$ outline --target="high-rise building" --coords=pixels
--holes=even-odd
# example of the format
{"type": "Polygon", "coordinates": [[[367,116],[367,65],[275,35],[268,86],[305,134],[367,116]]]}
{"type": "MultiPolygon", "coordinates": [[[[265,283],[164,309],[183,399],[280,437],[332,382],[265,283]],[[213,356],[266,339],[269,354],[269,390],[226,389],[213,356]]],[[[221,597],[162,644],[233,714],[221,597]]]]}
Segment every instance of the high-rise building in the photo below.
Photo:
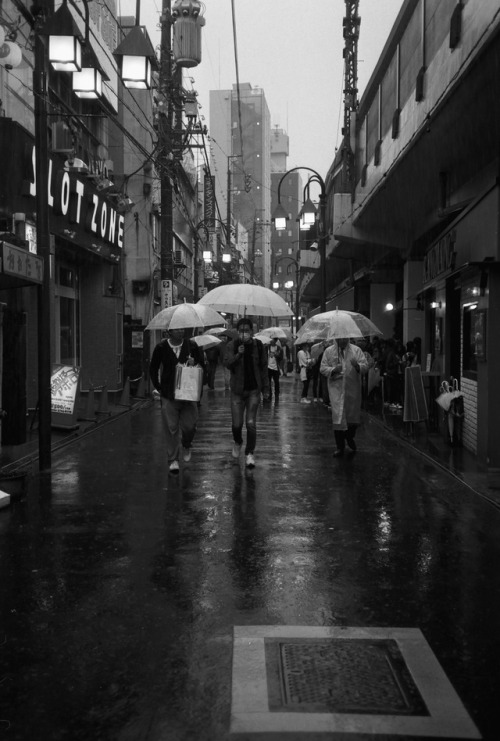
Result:
{"type": "Polygon", "coordinates": [[[245,82],[228,90],[210,91],[210,130],[212,142],[211,151],[213,169],[215,176],[215,191],[221,218],[227,221],[229,211],[231,223],[240,222],[249,234],[249,255],[250,279],[270,288],[271,278],[271,136],[269,111],[263,90],[245,82]]]}

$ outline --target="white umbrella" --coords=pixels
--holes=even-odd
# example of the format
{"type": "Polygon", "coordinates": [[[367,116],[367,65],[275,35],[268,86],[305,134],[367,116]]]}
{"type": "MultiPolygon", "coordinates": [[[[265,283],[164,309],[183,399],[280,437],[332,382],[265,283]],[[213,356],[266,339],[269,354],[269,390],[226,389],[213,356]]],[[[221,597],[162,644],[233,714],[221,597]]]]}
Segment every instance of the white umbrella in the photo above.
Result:
{"type": "Polygon", "coordinates": [[[246,284],[226,284],[218,287],[210,291],[201,298],[197,305],[209,306],[218,311],[228,312],[243,315],[280,317],[293,315],[292,311],[288,305],[278,294],[260,285],[246,284]]]}
{"type": "Polygon", "coordinates": [[[353,338],[362,338],[366,336],[379,335],[383,334],[376,326],[373,322],[363,315],[355,312],[344,311],[336,309],[333,313],[334,314],[330,321],[327,338],[330,339],[353,338]]]}
{"type": "Polygon", "coordinates": [[[199,304],[181,303],[164,309],[157,314],[149,323],[146,327],[147,330],[168,329],[181,329],[207,327],[226,324],[224,318],[209,306],[200,306],[199,304]]]}
{"type": "MultiPolygon", "coordinates": [[[[336,326],[340,328],[339,322],[341,318],[348,316],[353,320],[355,327],[349,323],[350,330],[353,334],[343,336],[358,337],[363,337],[383,334],[370,319],[357,312],[336,309],[331,311],[321,313],[314,316],[307,320],[297,333],[296,345],[302,344],[306,342],[310,342],[314,343],[323,340],[337,338],[341,337],[332,326],[332,320],[335,320],[336,326]]],[[[348,327],[344,326],[341,331],[348,331],[348,327]]]]}
{"type": "Polygon", "coordinates": [[[254,337],[255,338],[259,340],[264,344],[267,345],[271,343],[272,339],[269,335],[262,334],[264,333],[262,332],[255,334],[254,337]]]}
{"type": "Polygon", "coordinates": [[[266,335],[271,338],[282,339],[286,340],[291,338],[291,332],[277,326],[269,327],[261,330],[260,334],[266,335]]]}
{"type": "Polygon", "coordinates": [[[189,339],[204,350],[207,350],[217,346],[217,345],[222,344],[222,340],[218,337],[214,335],[203,333],[205,334],[195,336],[189,339]]]}
{"type": "Polygon", "coordinates": [[[226,327],[212,327],[208,329],[202,334],[209,334],[217,336],[225,333],[228,331],[226,327]]]}

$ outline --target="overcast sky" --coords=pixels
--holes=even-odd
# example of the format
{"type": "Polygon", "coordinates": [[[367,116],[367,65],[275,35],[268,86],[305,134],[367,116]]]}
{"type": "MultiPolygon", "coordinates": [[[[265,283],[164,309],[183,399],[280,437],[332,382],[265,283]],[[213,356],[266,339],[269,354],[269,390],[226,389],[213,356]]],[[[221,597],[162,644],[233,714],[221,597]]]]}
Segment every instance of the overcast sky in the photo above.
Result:
{"type": "MultiPolygon", "coordinates": [[[[264,90],[271,117],[271,125],[285,129],[291,139],[288,167],[305,166],[316,169],[324,178],[331,164],[340,141],[343,122],[343,34],[342,20],[345,14],[345,0],[234,0],[240,83],[249,83],[264,90]]],[[[207,126],[209,126],[209,91],[215,89],[231,89],[236,80],[231,0],[205,0],[205,25],[202,30],[203,47],[201,64],[190,71],[207,126]]],[[[404,0],[360,0],[359,13],[361,20],[358,50],[358,90],[361,97],[404,0]]],[[[154,44],[158,46],[160,38],[158,27],[162,0],[142,0],[140,21],[148,28],[154,44]]],[[[118,13],[135,15],[135,0],[121,0],[118,13]]]]}

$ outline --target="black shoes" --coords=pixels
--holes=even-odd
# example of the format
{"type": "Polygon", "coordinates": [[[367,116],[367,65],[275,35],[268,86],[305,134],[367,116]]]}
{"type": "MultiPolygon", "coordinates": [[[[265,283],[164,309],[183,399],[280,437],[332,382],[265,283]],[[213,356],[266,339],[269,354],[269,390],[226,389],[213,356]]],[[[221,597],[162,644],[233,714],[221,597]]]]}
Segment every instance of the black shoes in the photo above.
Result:
{"type": "Polygon", "coordinates": [[[333,457],[343,457],[344,455],[344,449],[336,449],[333,453],[333,457]]]}

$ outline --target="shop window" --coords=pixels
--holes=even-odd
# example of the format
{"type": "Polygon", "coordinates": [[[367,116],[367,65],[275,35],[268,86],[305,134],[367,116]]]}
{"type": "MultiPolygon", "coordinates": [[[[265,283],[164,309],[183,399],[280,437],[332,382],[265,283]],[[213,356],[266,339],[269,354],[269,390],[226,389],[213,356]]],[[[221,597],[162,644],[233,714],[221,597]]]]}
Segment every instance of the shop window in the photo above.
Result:
{"type": "Polygon", "coordinates": [[[478,309],[476,304],[464,306],[463,313],[463,372],[466,377],[476,379],[477,373],[478,361],[485,360],[486,356],[486,312],[478,309]]]}

